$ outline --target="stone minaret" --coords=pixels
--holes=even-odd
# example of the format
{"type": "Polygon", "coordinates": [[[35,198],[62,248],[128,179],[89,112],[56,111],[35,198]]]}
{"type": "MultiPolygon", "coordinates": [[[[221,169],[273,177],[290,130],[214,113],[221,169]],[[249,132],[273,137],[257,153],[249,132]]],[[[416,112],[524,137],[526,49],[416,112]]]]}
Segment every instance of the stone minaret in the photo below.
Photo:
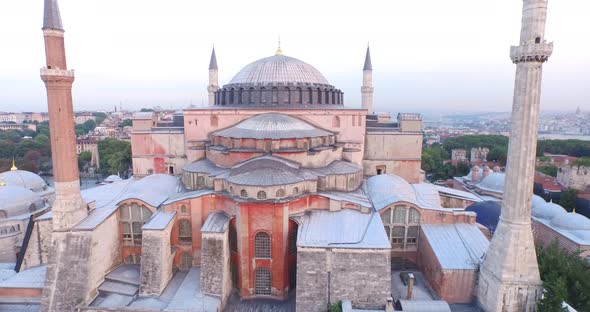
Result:
{"type": "Polygon", "coordinates": [[[67,70],[64,41],[64,32],[61,21],[57,0],[45,0],[43,31],[45,44],[46,60],[46,67],[41,69],[41,78],[46,84],[50,126],[52,158],[56,198],[52,208],[52,218],[53,226],[52,241],[46,278],[46,286],[43,293],[42,306],[42,311],[71,311],[80,300],[76,296],[77,291],[83,291],[83,287],[72,285],[70,281],[84,279],[83,271],[74,272],[77,266],[67,258],[75,258],[79,255],[71,255],[74,249],[69,234],[74,225],[87,216],[86,206],[80,194],[79,177],[77,162],[73,109],[71,89],[74,78],[74,70],[67,70]]]}
{"type": "Polygon", "coordinates": [[[208,102],[209,106],[214,106],[215,102],[215,92],[219,89],[218,78],[218,67],[216,58],[215,49],[213,48],[210,61],[209,68],[209,85],[207,89],[208,91],[208,102]]]}
{"type": "Polygon", "coordinates": [[[368,110],[368,114],[373,114],[372,104],[373,106],[373,96],[374,88],[373,86],[372,67],[369,47],[367,47],[366,55],[363,70],[363,83],[361,88],[362,98],[362,108],[368,110]]]}
{"type": "Polygon", "coordinates": [[[537,302],[541,296],[541,285],[531,227],[531,199],[533,192],[533,185],[541,85],[542,65],[552,53],[552,44],[545,41],[544,34],[548,0],[524,0],[520,45],[511,48],[510,55],[513,62],[517,65],[506,176],[500,220],[480,270],[478,290],[478,302],[485,311],[535,311],[537,302]]]}

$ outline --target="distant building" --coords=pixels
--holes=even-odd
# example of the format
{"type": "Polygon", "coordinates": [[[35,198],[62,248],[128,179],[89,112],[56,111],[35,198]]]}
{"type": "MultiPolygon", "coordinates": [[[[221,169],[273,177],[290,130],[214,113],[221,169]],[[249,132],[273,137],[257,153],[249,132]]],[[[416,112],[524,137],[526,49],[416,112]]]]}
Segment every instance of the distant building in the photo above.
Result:
{"type": "Polygon", "coordinates": [[[0,123],[0,130],[23,130],[28,129],[34,131],[36,131],[37,127],[36,124],[30,124],[32,123],[26,124],[22,124],[4,123],[0,123]]]}
{"type": "Polygon", "coordinates": [[[82,124],[89,120],[96,120],[96,119],[91,112],[85,112],[81,113],[76,113],[75,116],[75,123],[78,124],[82,124]]]}
{"type": "Polygon", "coordinates": [[[98,146],[96,140],[88,138],[77,138],[76,141],[76,145],[77,155],[80,155],[80,153],[85,152],[90,152],[92,156],[91,160],[90,165],[96,167],[98,170],[100,167],[100,163],[99,159],[98,146]]]}
{"type": "Polygon", "coordinates": [[[467,151],[464,149],[452,149],[451,154],[451,161],[453,165],[456,165],[461,162],[465,162],[468,161],[467,155],[467,151]]]}
{"type": "Polygon", "coordinates": [[[486,162],[487,162],[487,156],[489,152],[489,148],[483,147],[479,147],[477,148],[473,148],[471,149],[470,158],[470,163],[480,165],[486,162]]]}
{"type": "Polygon", "coordinates": [[[573,188],[579,191],[583,191],[590,186],[590,167],[580,166],[563,166],[559,167],[557,175],[557,181],[565,188],[573,188]]]}

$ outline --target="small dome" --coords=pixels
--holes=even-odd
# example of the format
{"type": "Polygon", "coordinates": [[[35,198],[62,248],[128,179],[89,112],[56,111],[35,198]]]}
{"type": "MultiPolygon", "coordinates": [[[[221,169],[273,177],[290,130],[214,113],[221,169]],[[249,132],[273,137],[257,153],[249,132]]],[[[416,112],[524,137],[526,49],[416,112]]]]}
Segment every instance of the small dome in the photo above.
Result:
{"type": "Polygon", "coordinates": [[[111,175],[107,177],[104,181],[104,182],[109,183],[116,182],[124,180],[123,179],[116,175],[111,175]]]}
{"type": "Polygon", "coordinates": [[[505,176],[503,173],[498,173],[494,172],[485,177],[477,186],[481,189],[496,192],[503,192],[504,188],[505,176]]]}
{"type": "Polygon", "coordinates": [[[590,220],[586,217],[580,214],[572,213],[563,213],[565,214],[560,214],[556,216],[551,220],[550,225],[555,227],[559,229],[573,231],[590,231],[590,220]]]}
{"type": "Polygon", "coordinates": [[[248,118],[231,127],[215,132],[213,135],[225,137],[236,138],[269,139],[284,139],[320,137],[334,135],[334,133],[314,126],[300,119],[283,114],[271,113],[266,113],[248,118]]]}
{"type": "Polygon", "coordinates": [[[0,198],[2,199],[0,202],[0,218],[12,217],[35,211],[45,206],[43,200],[36,194],[32,191],[21,186],[8,185],[0,187],[0,198]]]}
{"type": "Polygon", "coordinates": [[[46,190],[48,186],[46,182],[38,175],[34,173],[28,171],[20,170],[15,170],[13,171],[8,171],[0,174],[0,179],[4,178],[3,179],[6,185],[19,186],[29,189],[35,192],[40,192],[46,190]]]}
{"type": "Polygon", "coordinates": [[[391,174],[383,174],[381,175],[373,176],[367,179],[366,187],[367,187],[368,194],[376,209],[379,210],[392,203],[400,201],[404,201],[412,203],[417,203],[417,197],[413,187],[406,180],[399,176],[391,174]]]}
{"type": "Polygon", "coordinates": [[[493,232],[496,228],[501,214],[501,201],[484,201],[482,202],[474,203],[465,209],[465,211],[469,211],[476,212],[476,222],[484,226],[493,232]]]}
{"type": "Polygon", "coordinates": [[[546,201],[541,197],[537,195],[533,195],[532,200],[532,204],[533,210],[535,206],[541,205],[546,203],[546,201]]]}
{"type": "Polygon", "coordinates": [[[558,215],[568,212],[564,208],[559,205],[552,203],[548,203],[543,200],[539,197],[537,197],[543,201],[541,202],[535,203],[535,200],[533,196],[533,202],[532,215],[535,217],[547,220],[551,220],[558,215]]]}
{"type": "Polygon", "coordinates": [[[246,66],[233,77],[229,84],[239,84],[260,85],[278,83],[293,83],[312,84],[329,85],[329,83],[323,75],[314,67],[304,62],[294,58],[282,55],[275,55],[255,61],[246,66]]]}

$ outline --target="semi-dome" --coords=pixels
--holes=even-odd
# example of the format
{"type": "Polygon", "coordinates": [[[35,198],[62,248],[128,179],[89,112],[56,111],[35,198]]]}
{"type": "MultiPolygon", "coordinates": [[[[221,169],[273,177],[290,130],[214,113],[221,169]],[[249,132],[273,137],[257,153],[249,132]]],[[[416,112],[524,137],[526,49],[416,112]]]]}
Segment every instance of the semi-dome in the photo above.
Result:
{"type": "Polygon", "coordinates": [[[329,85],[329,83],[319,70],[308,64],[302,61],[292,57],[277,54],[272,56],[260,59],[247,65],[233,77],[229,84],[238,84],[261,85],[277,83],[296,83],[317,85],[329,85]]]}
{"type": "Polygon", "coordinates": [[[383,174],[368,178],[366,184],[367,192],[376,210],[380,210],[393,203],[401,201],[416,203],[417,199],[416,193],[413,187],[406,180],[399,176],[391,174],[383,174]]]}
{"type": "Polygon", "coordinates": [[[568,212],[562,207],[554,203],[548,203],[543,201],[543,203],[534,203],[535,199],[533,199],[532,215],[537,218],[545,219],[546,220],[550,220],[558,215],[568,212]]]}
{"type": "Polygon", "coordinates": [[[254,116],[246,119],[231,127],[218,131],[213,134],[215,136],[234,138],[272,139],[285,139],[308,138],[323,137],[335,134],[331,132],[314,126],[298,118],[276,113],[267,113],[254,116]]]}
{"type": "Polygon", "coordinates": [[[2,199],[0,202],[0,218],[12,217],[35,211],[45,206],[43,200],[36,194],[30,190],[21,186],[8,185],[0,187],[0,198],[2,199]]]}
{"type": "Polygon", "coordinates": [[[590,220],[586,217],[582,215],[574,213],[563,213],[565,214],[560,214],[556,216],[551,220],[550,224],[556,228],[564,230],[573,231],[590,231],[590,220]]]}
{"type": "Polygon", "coordinates": [[[22,170],[14,170],[12,171],[8,171],[0,174],[0,179],[3,179],[6,185],[19,186],[29,189],[35,192],[40,192],[46,190],[48,186],[46,182],[38,175],[34,173],[28,171],[22,170]]]}

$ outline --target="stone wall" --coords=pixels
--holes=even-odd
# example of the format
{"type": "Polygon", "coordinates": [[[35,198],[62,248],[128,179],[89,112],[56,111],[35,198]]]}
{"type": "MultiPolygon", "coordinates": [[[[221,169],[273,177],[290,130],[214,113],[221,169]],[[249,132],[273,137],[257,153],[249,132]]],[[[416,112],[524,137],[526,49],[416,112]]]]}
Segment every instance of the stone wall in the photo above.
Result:
{"type": "Polygon", "coordinates": [[[582,166],[577,167],[573,167],[565,166],[567,167],[562,167],[558,170],[557,179],[558,182],[567,188],[570,187],[582,191],[586,189],[590,184],[590,174],[588,174],[590,168],[582,166]]]}
{"type": "Polygon", "coordinates": [[[328,304],[328,299],[333,303],[346,299],[351,301],[354,307],[366,309],[383,309],[387,298],[391,295],[390,250],[358,249],[340,249],[306,248],[298,248],[297,277],[297,287],[296,302],[298,311],[326,311],[328,304]]]}
{"type": "Polygon", "coordinates": [[[140,291],[141,295],[155,296],[159,296],[165,288],[173,275],[172,269],[173,263],[173,254],[171,251],[171,233],[174,222],[170,222],[164,230],[144,230],[142,233],[142,255],[140,279],[140,291]]]}
{"type": "Polygon", "coordinates": [[[201,270],[201,289],[203,293],[221,297],[222,307],[230,294],[232,286],[231,282],[230,263],[230,256],[228,240],[228,231],[221,233],[202,233],[202,247],[201,270]]]}

